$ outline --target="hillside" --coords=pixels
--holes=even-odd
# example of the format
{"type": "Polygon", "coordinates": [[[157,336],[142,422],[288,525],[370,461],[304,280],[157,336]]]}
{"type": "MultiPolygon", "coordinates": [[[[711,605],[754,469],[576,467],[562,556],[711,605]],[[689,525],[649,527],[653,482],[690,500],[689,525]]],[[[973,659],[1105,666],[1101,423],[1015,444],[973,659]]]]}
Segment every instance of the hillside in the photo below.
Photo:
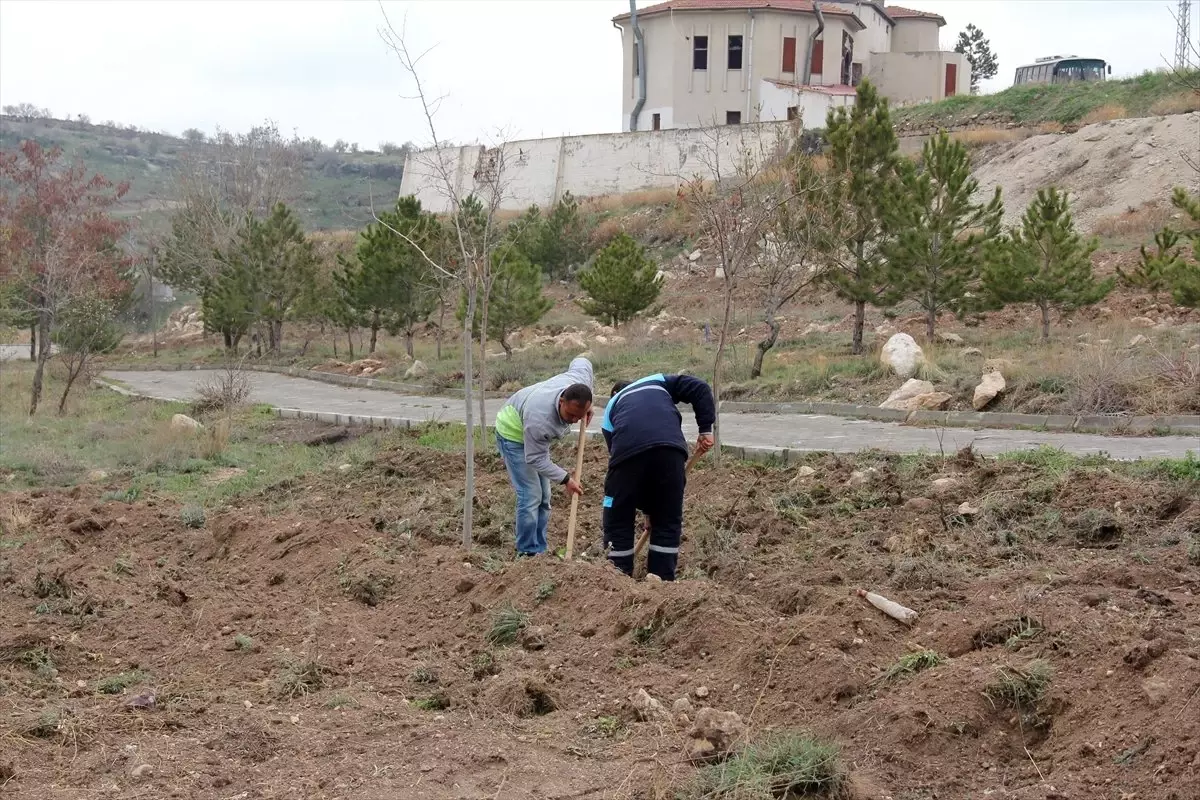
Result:
{"type": "Polygon", "coordinates": [[[1066,125],[1085,124],[1118,118],[1158,116],[1200,110],[1200,69],[1178,75],[1168,72],[1147,72],[1133,78],[1072,85],[1034,85],[1014,86],[998,93],[956,96],[939,102],[894,109],[892,116],[900,133],[912,133],[998,123],[1029,126],[1047,123],[1066,125]]]}
{"type": "MultiPolygon", "coordinates": [[[[89,168],[117,182],[127,180],[132,184],[122,213],[139,215],[145,224],[156,225],[165,219],[163,212],[174,201],[172,187],[174,171],[186,153],[205,146],[175,136],[114,126],[55,119],[25,119],[6,115],[0,116],[0,149],[14,149],[25,139],[34,138],[45,146],[59,145],[68,155],[78,157],[89,168]]],[[[307,228],[316,230],[357,228],[369,221],[372,190],[376,198],[394,196],[403,172],[405,152],[388,155],[372,151],[339,153],[327,147],[318,152],[310,141],[304,156],[302,187],[297,209],[307,228]]]]}

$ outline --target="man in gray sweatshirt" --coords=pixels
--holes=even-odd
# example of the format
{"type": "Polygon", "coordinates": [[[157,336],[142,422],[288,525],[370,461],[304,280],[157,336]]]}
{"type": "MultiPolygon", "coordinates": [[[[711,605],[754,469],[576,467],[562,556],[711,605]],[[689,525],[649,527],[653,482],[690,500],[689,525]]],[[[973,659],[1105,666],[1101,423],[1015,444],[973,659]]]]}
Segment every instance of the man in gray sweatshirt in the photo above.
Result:
{"type": "Polygon", "coordinates": [[[518,391],[499,410],[495,424],[498,446],[516,494],[515,538],[518,555],[532,556],[546,551],[552,484],[561,484],[571,493],[581,495],[582,489],[567,470],[553,463],[548,450],[552,441],[562,437],[580,420],[592,421],[593,366],[588,359],[580,357],[573,359],[566,372],[518,391]]]}

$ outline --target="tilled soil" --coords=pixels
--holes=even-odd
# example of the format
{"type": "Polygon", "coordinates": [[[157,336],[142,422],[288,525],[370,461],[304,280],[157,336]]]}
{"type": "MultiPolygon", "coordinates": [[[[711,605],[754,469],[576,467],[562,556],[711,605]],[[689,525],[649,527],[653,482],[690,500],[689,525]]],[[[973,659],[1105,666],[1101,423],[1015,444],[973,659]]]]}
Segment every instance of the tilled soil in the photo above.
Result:
{"type": "MultiPolygon", "coordinates": [[[[683,719],[638,720],[630,699],[641,688],[669,709],[678,698],[739,713],[755,741],[774,731],[803,730],[840,744],[851,795],[859,800],[1003,797],[1138,800],[1200,798],[1200,567],[1187,560],[1200,535],[1197,484],[1094,468],[1055,473],[1019,463],[982,461],[967,453],[947,459],[813,457],[814,474],[751,465],[701,466],[691,474],[681,579],[673,585],[631,581],[591,558],[510,560],[511,492],[497,458],[480,456],[476,549],[467,557],[458,545],[462,457],[419,447],[413,439],[387,449],[363,468],[274,487],[189,529],[172,501],[101,502],[101,487],[9,494],[0,551],[0,782],[13,798],[674,798],[695,778],[683,719]],[[1041,660],[1053,670],[1047,693],[1038,702],[1011,708],[987,688],[1041,660]],[[861,586],[921,612],[909,629],[852,595],[861,586]],[[512,644],[489,643],[495,615],[511,604],[530,616],[512,644]],[[885,669],[921,647],[940,652],[943,663],[907,677],[885,678],[885,669]]],[[[598,490],[581,503],[580,551],[597,552],[598,490]]],[[[596,444],[587,458],[588,486],[599,486],[604,462],[596,444]]],[[[552,543],[565,542],[566,503],[553,512],[552,543]]]]}

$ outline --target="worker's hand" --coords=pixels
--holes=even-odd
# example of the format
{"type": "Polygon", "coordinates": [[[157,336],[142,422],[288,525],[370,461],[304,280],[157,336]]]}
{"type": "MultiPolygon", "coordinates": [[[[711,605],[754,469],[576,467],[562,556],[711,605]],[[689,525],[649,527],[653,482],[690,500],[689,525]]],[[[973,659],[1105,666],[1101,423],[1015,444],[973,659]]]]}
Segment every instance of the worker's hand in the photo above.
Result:
{"type": "Polygon", "coordinates": [[[585,427],[590,426],[592,422],[593,418],[593,409],[589,409],[586,414],[585,421],[585,427]]]}
{"type": "Polygon", "coordinates": [[[696,442],[696,454],[701,456],[713,447],[715,443],[714,434],[708,433],[699,435],[696,442]]]}
{"type": "Polygon", "coordinates": [[[568,479],[565,485],[566,490],[569,494],[582,495],[583,491],[582,486],[573,478],[568,478],[568,479]]]}

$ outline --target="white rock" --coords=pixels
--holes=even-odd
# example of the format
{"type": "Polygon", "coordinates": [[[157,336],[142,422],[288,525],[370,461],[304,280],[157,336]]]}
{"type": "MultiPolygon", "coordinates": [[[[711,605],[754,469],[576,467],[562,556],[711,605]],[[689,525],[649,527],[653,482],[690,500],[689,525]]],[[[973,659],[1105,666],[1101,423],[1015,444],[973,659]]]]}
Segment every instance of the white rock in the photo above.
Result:
{"type": "Polygon", "coordinates": [[[697,249],[691,253],[688,257],[688,261],[693,263],[699,260],[702,254],[701,250],[697,249]]]}
{"type": "Polygon", "coordinates": [[[181,414],[175,414],[172,418],[170,424],[171,430],[185,432],[199,431],[204,429],[202,424],[187,415],[181,414]]]}
{"type": "Polygon", "coordinates": [[[428,368],[421,360],[415,360],[411,366],[406,371],[404,375],[404,379],[419,379],[428,376],[428,368]]]}
{"type": "Polygon", "coordinates": [[[846,487],[856,488],[865,486],[871,483],[878,475],[878,470],[872,467],[861,471],[853,471],[846,483],[846,487]]]}
{"type": "Polygon", "coordinates": [[[972,404],[975,410],[981,410],[989,404],[999,395],[1003,393],[1006,387],[1006,382],[1002,374],[998,371],[993,371],[983,374],[981,382],[976,388],[974,392],[972,404]]]}
{"type": "Polygon", "coordinates": [[[1154,327],[1156,323],[1150,318],[1143,316],[1139,316],[1131,319],[1130,322],[1135,325],[1148,328],[1154,327]]]}
{"type": "Polygon", "coordinates": [[[714,271],[714,278],[721,279],[725,279],[725,270],[721,267],[717,267],[714,271]]]}
{"type": "Polygon", "coordinates": [[[1151,342],[1148,337],[1139,334],[1133,337],[1129,342],[1128,347],[1133,348],[1151,342]]]}
{"type": "Polygon", "coordinates": [[[905,333],[897,333],[890,337],[884,346],[881,355],[881,362],[887,366],[898,376],[904,378],[911,378],[925,362],[924,354],[922,349],[911,336],[905,333]]]}
{"type": "Polygon", "coordinates": [[[881,404],[880,408],[901,408],[901,404],[920,395],[935,392],[935,387],[931,382],[914,378],[910,378],[901,387],[891,393],[885,401],[881,404]]]}
{"type": "Polygon", "coordinates": [[[810,477],[816,474],[816,469],[806,465],[798,468],[797,473],[797,477],[802,478],[810,477]]]}
{"type": "Polygon", "coordinates": [[[707,686],[698,686],[694,691],[695,697],[702,699],[709,697],[710,691],[707,686]]]}
{"type": "Polygon", "coordinates": [[[937,334],[937,340],[944,343],[953,344],[962,344],[964,341],[961,335],[951,332],[941,332],[937,334]]]}
{"type": "Polygon", "coordinates": [[[965,357],[982,357],[983,353],[979,348],[967,348],[961,351],[961,355],[965,357]]]}
{"type": "Polygon", "coordinates": [[[972,516],[980,514],[980,509],[971,505],[966,501],[965,501],[959,505],[957,509],[957,514],[965,516],[972,516]]]}

